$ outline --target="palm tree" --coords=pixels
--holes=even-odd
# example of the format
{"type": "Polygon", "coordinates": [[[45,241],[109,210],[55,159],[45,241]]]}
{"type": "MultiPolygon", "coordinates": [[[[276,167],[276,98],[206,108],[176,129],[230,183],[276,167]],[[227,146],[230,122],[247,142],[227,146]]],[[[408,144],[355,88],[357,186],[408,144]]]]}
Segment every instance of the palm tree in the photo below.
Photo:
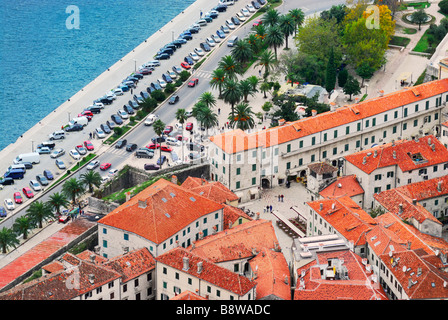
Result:
{"type": "Polygon", "coordinates": [[[251,76],[247,78],[247,80],[250,84],[252,87],[253,92],[258,92],[258,89],[257,89],[259,82],[259,78],[256,76],[251,76]]]}
{"type": "Polygon", "coordinates": [[[238,40],[235,44],[231,51],[231,56],[239,63],[244,65],[246,63],[252,59],[254,55],[252,48],[248,40],[238,40]]]}
{"type": "Polygon", "coordinates": [[[264,79],[266,79],[276,60],[271,50],[266,50],[260,54],[258,61],[258,65],[264,67],[264,79]]]}
{"type": "Polygon", "coordinates": [[[276,26],[273,26],[268,29],[265,40],[267,45],[270,47],[273,46],[274,48],[275,55],[275,59],[277,59],[277,48],[283,45],[284,40],[282,30],[281,32],[280,27],[276,26]]]}
{"type": "Polygon", "coordinates": [[[272,27],[276,25],[279,21],[280,14],[279,13],[276,9],[271,8],[267,10],[267,11],[263,17],[262,20],[263,24],[269,26],[267,27],[272,27]]]}
{"type": "Polygon", "coordinates": [[[243,102],[238,104],[235,108],[236,111],[235,115],[229,115],[229,124],[233,129],[236,125],[236,128],[243,130],[251,129],[255,127],[255,122],[253,118],[254,114],[250,107],[247,103],[243,102]]]}
{"type": "Polygon", "coordinates": [[[203,107],[199,109],[198,119],[200,119],[201,124],[206,130],[208,136],[208,130],[213,127],[218,125],[218,118],[217,114],[207,107],[203,107]]]}
{"type": "Polygon", "coordinates": [[[102,180],[101,176],[97,171],[89,170],[89,171],[81,175],[80,178],[82,183],[89,188],[89,192],[91,193],[93,192],[93,188],[94,186],[98,188],[101,184],[101,180],[102,180]]]}
{"type": "Polygon", "coordinates": [[[244,99],[243,101],[248,103],[248,99],[247,99],[249,95],[254,96],[255,92],[253,89],[253,85],[247,80],[249,79],[244,79],[239,82],[239,88],[244,99]]]}
{"type": "Polygon", "coordinates": [[[219,69],[215,69],[212,73],[212,78],[210,82],[211,87],[214,88],[218,88],[219,92],[219,98],[223,97],[222,96],[222,90],[225,82],[226,76],[225,70],[217,68],[219,69]]]}
{"type": "Polygon", "coordinates": [[[215,106],[216,106],[216,99],[211,92],[205,92],[203,93],[202,93],[199,99],[199,101],[204,103],[207,107],[212,108],[215,106]]]}
{"type": "MultiPolygon", "coordinates": [[[[159,137],[160,138],[162,137],[164,129],[165,129],[165,123],[159,119],[157,119],[153,124],[153,128],[155,132],[159,137]]],[[[161,148],[159,148],[160,154],[159,156],[160,168],[162,168],[161,155],[161,148]]]]}
{"type": "Polygon", "coordinates": [[[247,42],[249,43],[251,50],[254,55],[258,54],[261,48],[262,43],[262,39],[256,34],[253,33],[249,34],[247,38],[247,42]]]}
{"type": "Polygon", "coordinates": [[[66,196],[62,193],[56,192],[50,196],[48,201],[51,206],[55,209],[57,214],[60,215],[60,208],[63,207],[67,207],[69,203],[66,196]]]}
{"type": "Polygon", "coordinates": [[[224,70],[226,78],[236,80],[237,76],[238,75],[240,71],[240,67],[237,61],[230,55],[225,55],[227,56],[222,57],[220,61],[218,63],[218,68],[224,70]]]}
{"type": "MultiPolygon", "coordinates": [[[[182,138],[183,136],[183,130],[184,126],[183,125],[186,121],[188,118],[186,114],[186,110],[181,108],[182,109],[177,109],[175,116],[178,122],[182,124],[182,138]]],[[[182,156],[182,161],[184,161],[184,155],[183,138],[181,142],[182,156]]]]}
{"type": "Polygon", "coordinates": [[[292,35],[295,29],[295,23],[291,15],[289,14],[285,14],[287,15],[282,15],[279,20],[279,27],[285,38],[285,42],[286,44],[285,49],[288,49],[288,39],[290,35],[292,35]]]}
{"type": "Polygon", "coordinates": [[[38,224],[38,228],[42,228],[42,222],[49,219],[53,217],[53,212],[52,214],[51,206],[49,203],[40,201],[36,201],[36,202],[31,203],[28,209],[27,210],[27,214],[31,219],[34,223],[38,224]]]}
{"type": "Polygon", "coordinates": [[[298,35],[297,34],[297,30],[303,23],[305,18],[305,14],[303,13],[302,9],[296,8],[295,9],[291,9],[289,12],[290,17],[291,16],[294,21],[295,28],[294,31],[294,36],[298,35]]]}
{"type": "Polygon", "coordinates": [[[265,39],[266,33],[266,26],[263,24],[259,24],[259,25],[255,27],[255,34],[259,40],[263,41],[265,39]]]}
{"type": "Polygon", "coordinates": [[[0,245],[2,249],[2,253],[6,255],[8,247],[12,247],[16,248],[20,243],[20,242],[17,238],[17,236],[13,230],[5,227],[4,226],[0,232],[0,245]]]}
{"type": "Polygon", "coordinates": [[[79,180],[75,178],[71,178],[67,180],[66,181],[62,187],[62,191],[67,198],[71,198],[73,204],[76,204],[76,198],[85,192],[85,189],[83,183],[79,180]]]}
{"type": "Polygon", "coordinates": [[[231,104],[231,113],[233,116],[234,112],[234,105],[240,101],[242,96],[240,91],[239,84],[237,81],[231,80],[230,79],[225,82],[225,87],[222,94],[225,102],[231,104]]]}
{"type": "Polygon", "coordinates": [[[265,100],[267,97],[266,92],[270,90],[271,89],[271,85],[267,82],[266,81],[264,82],[260,85],[260,90],[263,91],[264,95],[265,100]]]}
{"type": "Polygon", "coordinates": [[[25,215],[20,217],[15,220],[13,226],[13,230],[18,234],[23,234],[23,238],[25,241],[28,237],[28,232],[32,229],[34,225],[32,219],[28,216],[25,215]]]}

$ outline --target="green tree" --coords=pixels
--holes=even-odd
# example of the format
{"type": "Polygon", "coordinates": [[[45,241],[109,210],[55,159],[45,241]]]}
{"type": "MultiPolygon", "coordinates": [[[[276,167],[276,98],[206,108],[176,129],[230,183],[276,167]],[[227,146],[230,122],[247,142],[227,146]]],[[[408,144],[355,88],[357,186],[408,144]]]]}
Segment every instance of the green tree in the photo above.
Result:
{"type": "MultiPolygon", "coordinates": [[[[175,116],[177,121],[182,124],[182,137],[184,132],[183,133],[184,124],[187,120],[188,118],[186,114],[186,110],[181,108],[179,109],[177,109],[176,112],[175,116]]],[[[184,148],[181,144],[182,156],[182,161],[184,161],[184,148]]]]}
{"type": "Polygon", "coordinates": [[[253,58],[254,54],[251,45],[247,40],[241,39],[236,42],[231,50],[231,55],[234,59],[234,60],[242,65],[244,65],[253,58]]]}
{"type": "Polygon", "coordinates": [[[280,18],[280,14],[279,13],[276,9],[271,8],[266,11],[267,12],[263,15],[262,22],[263,24],[268,26],[269,28],[278,24],[280,18]]]}
{"type": "Polygon", "coordinates": [[[22,235],[24,240],[28,239],[28,235],[30,230],[34,227],[34,224],[32,220],[29,216],[25,215],[25,216],[18,217],[14,222],[13,225],[13,229],[17,234],[22,235]]]}
{"type": "Polygon", "coordinates": [[[155,90],[151,93],[151,97],[157,101],[157,102],[161,102],[165,100],[166,98],[166,96],[164,92],[160,90],[155,90]]]}
{"type": "Polygon", "coordinates": [[[210,85],[213,88],[217,88],[219,91],[219,98],[223,97],[222,96],[222,89],[223,89],[226,77],[226,74],[224,70],[218,68],[213,71],[211,76],[210,85]]]}
{"type": "Polygon", "coordinates": [[[289,11],[289,15],[293,18],[294,22],[295,29],[294,30],[294,37],[295,35],[296,37],[298,28],[302,26],[303,22],[304,22],[305,16],[304,12],[299,8],[294,8],[296,9],[292,9],[289,11]]]}
{"type": "Polygon", "coordinates": [[[361,88],[359,83],[357,79],[351,76],[349,76],[343,88],[343,92],[348,95],[349,95],[349,101],[352,101],[352,95],[356,95],[361,93],[361,88]]]}
{"type": "Polygon", "coordinates": [[[48,201],[51,206],[55,209],[57,214],[59,215],[61,214],[60,211],[61,207],[66,207],[69,205],[69,201],[68,201],[66,196],[62,193],[56,192],[50,196],[48,201]]]}
{"type": "Polygon", "coordinates": [[[271,90],[272,87],[270,83],[266,81],[264,81],[260,86],[260,90],[264,93],[264,97],[266,100],[267,96],[266,93],[270,90],[271,90]]]}
{"type": "Polygon", "coordinates": [[[419,28],[420,31],[421,29],[421,24],[425,23],[428,16],[426,12],[422,9],[416,11],[411,14],[411,18],[414,23],[418,24],[419,28]]]}
{"type": "Polygon", "coordinates": [[[293,97],[286,96],[280,95],[282,96],[278,96],[273,99],[273,103],[278,107],[277,110],[272,114],[276,118],[283,119],[286,121],[295,121],[299,119],[299,115],[295,112],[296,106],[296,105],[295,101],[293,97]]]}
{"type": "Polygon", "coordinates": [[[179,75],[179,79],[183,82],[185,82],[191,75],[189,71],[185,70],[183,70],[179,75]]]}
{"type": "Polygon", "coordinates": [[[248,97],[249,95],[254,96],[255,94],[255,92],[252,85],[247,78],[239,82],[239,87],[242,97],[243,95],[243,100],[244,102],[248,102],[248,97]]]}
{"type": "Polygon", "coordinates": [[[448,0],[444,0],[440,1],[438,5],[440,9],[440,11],[444,14],[448,14],[448,0]]]}
{"type": "Polygon", "coordinates": [[[375,70],[366,62],[362,62],[356,69],[356,72],[362,79],[361,87],[365,86],[364,85],[364,80],[366,79],[370,79],[373,75],[375,70]]]}
{"type": "Polygon", "coordinates": [[[327,91],[327,92],[331,92],[335,87],[336,83],[336,67],[334,59],[334,55],[333,50],[331,50],[327,65],[326,72],[325,87],[327,91]]]}
{"type": "Polygon", "coordinates": [[[230,55],[225,55],[227,56],[222,57],[220,61],[218,63],[218,68],[224,70],[225,76],[228,79],[236,80],[237,78],[237,74],[239,74],[240,70],[240,66],[238,62],[230,55]]]}
{"type": "Polygon", "coordinates": [[[73,204],[75,205],[76,203],[76,198],[81,195],[85,192],[85,189],[83,184],[80,179],[79,181],[77,178],[73,177],[65,181],[62,187],[62,191],[63,193],[66,197],[71,199],[73,204]]]}
{"type": "Polygon", "coordinates": [[[225,86],[222,93],[223,98],[225,102],[230,104],[231,106],[231,113],[233,116],[234,112],[234,105],[240,101],[242,96],[239,85],[238,81],[232,80],[230,79],[225,82],[225,86]]]}
{"type": "Polygon", "coordinates": [[[42,222],[49,219],[53,217],[53,212],[52,214],[51,206],[49,203],[40,201],[36,201],[32,203],[31,203],[27,210],[27,214],[35,224],[37,224],[39,228],[42,228],[42,222]]]}
{"type": "Polygon", "coordinates": [[[339,5],[334,5],[328,10],[322,11],[320,15],[321,19],[327,20],[336,19],[337,24],[341,24],[344,20],[347,13],[347,7],[343,4],[339,5]]]}
{"type": "Polygon", "coordinates": [[[262,47],[262,39],[257,34],[253,33],[252,33],[247,36],[247,41],[249,44],[253,54],[253,56],[257,55],[260,51],[262,47]]]}
{"type": "Polygon", "coordinates": [[[258,64],[256,65],[264,67],[264,79],[267,79],[269,73],[273,68],[275,64],[276,60],[273,53],[269,50],[264,50],[260,55],[258,59],[258,64]]]}
{"type": "Polygon", "coordinates": [[[148,113],[153,111],[157,106],[158,104],[157,100],[152,97],[148,97],[150,98],[145,99],[141,105],[143,111],[148,112],[148,113]]]}
{"type": "MultiPolygon", "coordinates": [[[[153,127],[154,131],[159,138],[161,138],[166,125],[165,124],[162,120],[158,119],[153,123],[153,127]]],[[[162,157],[161,148],[159,148],[159,149],[159,156],[160,168],[162,168],[161,155],[162,157]]]]}
{"type": "Polygon", "coordinates": [[[207,136],[208,134],[208,130],[213,127],[218,125],[218,117],[216,113],[212,111],[209,107],[203,106],[205,107],[200,108],[199,110],[199,114],[197,114],[198,119],[201,123],[201,127],[204,127],[207,131],[207,136]]]}
{"type": "Polygon", "coordinates": [[[7,253],[7,249],[10,247],[16,248],[20,243],[15,232],[11,229],[9,229],[5,227],[3,227],[0,231],[0,245],[2,249],[2,253],[5,254],[7,253]]]}
{"type": "Polygon", "coordinates": [[[346,68],[340,70],[338,74],[338,83],[339,87],[343,88],[344,87],[348,77],[348,72],[346,68]]]}
{"type": "Polygon", "coordinates": [[[93,170],[90,170],[85,173],[81,174],[80,178],[81,182],[83,185],[88,187],[90,193],[94,192],[92,191],[94,186],[98,188],[101,184],[101,180],[102,180],[101,176],[98,172],[93,170]]]}
{"type": "Polygon", "coordinates": [[[199,99],[199,101],[203,102],[207,107],[212,108],[216,106],[217,101],[213,94],[212,93],[207,91],[202,93],[199,99]]]}
{"type": "Polygon", "coordinates": [[[288,40],[289,36],[293,34],[295,30],[295,22],[293,18],[290,14],[288,14],[280,16],[279,22],[279,26],[280,30],[283,34],[285,39],[285,49],[288,49],[288,40]]]}
{"type": "Polygon", "coordinates": [[[251,129],[254,128],[255,124],[254,118],[254,114],[251,108],[247,103],[243,102],[242,102],[235,106],[235,113],[234,115],[230,114],[228,118],[229,120],[229,125],[233,128],[237,128],[243,130],[251,129]]]}
{"type": "Polygon", "coordinates": [[[275,58],[277,61],[277,48],[284,44],[284,40],[282,32],[278,26],[273,26],[268,28],[265,40],[265,42],[269,47],[273,47],[274,48],[275,58]]]}
{"type": "Polygon", "coordinates": [[[247,80],[250,84],[252,88],[253,92],[258,92],[258,90],[259,78],[256,76],[251,76],[247,78],[247,80]]]}

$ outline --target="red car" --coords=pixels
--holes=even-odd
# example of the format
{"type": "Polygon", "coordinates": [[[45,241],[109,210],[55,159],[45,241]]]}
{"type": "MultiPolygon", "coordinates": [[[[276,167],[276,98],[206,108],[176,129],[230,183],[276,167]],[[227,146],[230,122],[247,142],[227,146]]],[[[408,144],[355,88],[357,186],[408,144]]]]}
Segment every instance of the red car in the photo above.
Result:
{"type": "Polygon", "coordinates": [[[156,149],[160,148],[160,144],[157,144],[157,145],[153,143],[150,144],[145,147],[149,149],[156,149]]]}
{"type": "Polygon", "coordinates": [[[166,126],[163,132],[163,134],[166,134],[167,135],[173,131],[173,126],[166,126]]]}
{"type": "Polygon", "coordinates": [[[15,203],[19,204],[23,202],[23,199],[20,193],[21,192],[15,192],[13,196],[15,203]]]}
{"type": "Polygon", "coordinates": [[[95,149],[94,148],[93,144],[89,141],[87,140],[88,141],[84,141],[84,146],[85,146],[87,150],[91,151],[95,149]]]}
{"type": "Polygon", "coordinates": [[[178,141],[186,141],[189,139],[185,137],[184,137],[181,135],[177,135],[176,138],[178,141]]]}
{"type": "Polygon", "coordinates": [[[199,80],[197,79],[199,78],[193,78],[193,80],[192,78],[188,84],[188,87],[195,87],[196,83],[197,85],[199,80]]]}
{"type": "Polygon", "coordinates": [[[189,69],[192,67],[186,62],[181,62],[181,67],[183,67],[183,68],[188,70],[189,69]]]}
{"type": "Polygon", "coordinates": [[[24,187],[22,190],[24,194],[27,198],[33,198],[34,196],[34,195],[30,188],[28,187],[24,187]]]}
{"type": "Polygon", "coordinates": [[[257,19],[253,24],[253,26],[257,26],[262,24],[262,20],[261,19],[257,19]]]}
{"type": "Polygon", "coordinates": [[[78,117],[82,117],[83,116],[87,118],[89,122],[93,117],[93,113],[92,112],[88,110],[85,110],[79,114],[78,113],[78,117]]]}
{"type": "Polygon", "coordinates": [[[161,146],[161,151],[170,152],[172,152],[172,148],[168,146],[161,146]]]}
{"type": "Polygon", "coordinates": [[[190,131],[193,130],[193,123],[190,122],[186,124],[186,130],[190,131]]]}
{"type": "Polygon", "coordinates": [[[111,167],[111,163],[103,163],[100,167],[101,170],[106,170],[110,168],[111,167]]]}

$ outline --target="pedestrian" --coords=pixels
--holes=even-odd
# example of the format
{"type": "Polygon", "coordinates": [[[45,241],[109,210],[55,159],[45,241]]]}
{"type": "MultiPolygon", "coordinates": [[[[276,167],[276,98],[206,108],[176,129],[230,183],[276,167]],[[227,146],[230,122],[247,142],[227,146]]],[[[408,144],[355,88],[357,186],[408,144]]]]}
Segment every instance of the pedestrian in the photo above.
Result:
{"type": "Polygon", "coordinates": [[[284,195],[281,195],[281,202],[283,202],[284,195]]]}
{"type": "Polygon", "coordinates": [[[90,132],[89,134],[90,140],[92,137],[92,132],[90,132]]]}
{"type": "Polygon", "coordinates": [[[270,205],[269,208],[270,208],[270,212],[272,212],[272,205],[270,205]]]}
{"type": "Polygon", "coordinates": [[[260,69],[259,69],[259,74],[260,78],[262,74],[262,70],[260,69]]]}
{"type": "Polygon", "coordinates": [[[220,115],[220,111],[221,111],[219,107],[218,109],[218,115],[220,115]]]}
{"type": "Polygon", "coordinates": [[[266,212],[269,212],[269,205],[267,205],[266,208],[266,212]]]}
{"type": "Polygon", "coordinates": [[[131,96],[133,93],[133,89],[131,87],[131,96]]]}
{"type": "Polygon", "coordinates": [[[266,208],[263,208],[263,212],[266,213],[266,208]]]}

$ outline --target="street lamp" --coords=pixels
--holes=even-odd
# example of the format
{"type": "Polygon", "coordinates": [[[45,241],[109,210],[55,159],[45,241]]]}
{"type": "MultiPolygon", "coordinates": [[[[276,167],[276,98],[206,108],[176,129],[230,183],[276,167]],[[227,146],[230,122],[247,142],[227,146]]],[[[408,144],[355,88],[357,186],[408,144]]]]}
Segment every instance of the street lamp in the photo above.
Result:
{"type": "Polygon", "coordinates": [[[137,60],[135,59],[133,59],[135,67],[134,72],[136,72],[136,64],[137,60]]]}

